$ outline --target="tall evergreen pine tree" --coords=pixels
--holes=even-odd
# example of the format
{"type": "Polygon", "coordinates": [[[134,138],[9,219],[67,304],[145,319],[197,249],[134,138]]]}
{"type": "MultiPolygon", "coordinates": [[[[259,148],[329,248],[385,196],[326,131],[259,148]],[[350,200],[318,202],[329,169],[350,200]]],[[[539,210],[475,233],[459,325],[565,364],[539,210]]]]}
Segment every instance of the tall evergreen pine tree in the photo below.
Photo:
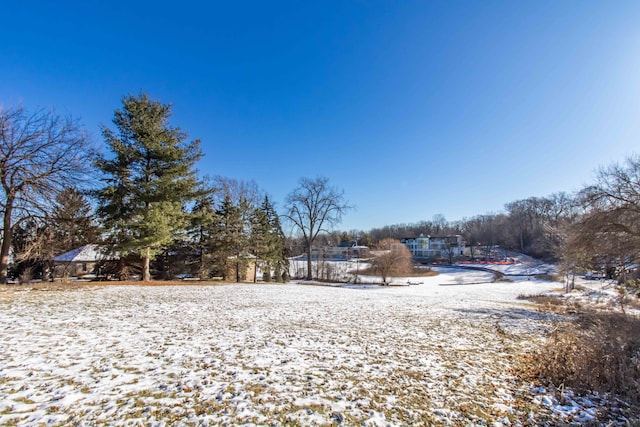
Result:
{"type": "Polygon", "coordinates": [[[184,205],[196,197],[198,186],[194,164],[202,157],[198,140],[186,143],[187,134],[170,125],[171,105],[152,100],[144,93],[138,96],[127,96],[122,99],[123,107],[115,112],[113,121],[118,131],[103,127],[104,139],[113,154],[113,158],[100,157],[95,164],[104,174],[105,187],[95,192],[99,203],[97,213],[102,220],[112,247],[122,253],[136,253],[143,259],[142,278],[146,281],[150,280],[149,262],[179,234],[187,227],[189,221],[184,205]]]}

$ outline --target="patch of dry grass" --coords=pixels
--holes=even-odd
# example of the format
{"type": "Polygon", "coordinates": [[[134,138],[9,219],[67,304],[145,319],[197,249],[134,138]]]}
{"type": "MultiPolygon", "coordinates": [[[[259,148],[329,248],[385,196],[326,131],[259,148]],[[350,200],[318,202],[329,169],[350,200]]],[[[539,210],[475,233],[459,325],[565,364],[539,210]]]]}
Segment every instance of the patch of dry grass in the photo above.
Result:
{"type": "Polygon", "coordinates": [[[541,310],[565,314],[573,314],[557,324],[536,350],[523,356],[518,368],[518,375],[524,379],[542,384],[558,391],[558,398],[561,402],[564,397],[563,391],[565,387],[580,393],[589,395],[596,392],[606,399],[621,399],[626,407],[622,411],[632,415],[628,425],[640,426],[640,419],[637,415],[640,411],[640,318],[622,313],[585,308],[579,302],[548,294],[524,295],[517,296],[538,304],[541,310]]]}
{"type": "Polygon", "coordinates": [[[521,294],[516,298],[522,300],[526,300],[536,304],[541,311],[545,311],[564,314],[567,313],[575,313],[581,310],[582,306],[579,302],[574,300],[570,301],[560,295],[546,294],[521,294]]]}
{"type": "MultiPolygon", "coordinates": [[[[405,273],[402,274],[402,277],[431,277],[436,276],[440,273],[429,268],[418,266],[414,266],[411,272],[405,273]]],[[[357,273],[360,275],[374,276],[379,275],[373,267],[368,267],[370,268],[359,269],[357,273]]],[[[353,270],[348,273],[352,274],[356,274],[356,270],[353,270]]]]}
{"type": "Polygon", "coordinates": [[[619,313],[590,312],[581,314],[574,318],[558,324],[546,339],[545,344],[531,354],[525,357],[522,370],[525,376],[556,388],[568,387],[582,393],[596,392],[618,396],[628,403],[636,411],[640,411],[640,319],[619,313]]]}
{"type": "Polygon", "coordinates": [[[552,274],[539,274],[534,276],[537,280],[545,280],[549,281],[558,282],[562,281],[561,278],[556,275],[552,274]]]}
{"type": "Polygon", "coordinates": [[[544,305],[550,305],[554,306],[561,305],[565,305],[565,301],[563,300],[561,296],[557,295],[543,294],[520,294],[516,299],[524,300],[528,300],[537,304],[544,305]]]}
{"type": "Polygon", "coordinates": [[[187,281],[179,280],[152,280],[147,282],[141,281],[113,281],[61,282],[43,282],[21,285],[0,285],[0,296],[4,293],[12,293],[28,291],[69,291],[88,290],[101,287],[116,286],[151,286],[155,287],[162,286],[215,286],[236,283],[234,282],[226,282],[218,280],[187,281]]]}

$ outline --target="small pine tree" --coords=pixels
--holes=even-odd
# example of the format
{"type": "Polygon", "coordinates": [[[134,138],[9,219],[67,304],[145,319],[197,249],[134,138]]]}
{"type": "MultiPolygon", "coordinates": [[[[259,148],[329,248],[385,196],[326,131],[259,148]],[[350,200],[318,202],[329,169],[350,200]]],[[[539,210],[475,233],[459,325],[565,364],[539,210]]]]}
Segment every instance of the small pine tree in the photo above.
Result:
{"type": "Polygon", "coordinates": [[[97,226],[94,221],[92,213],[92,206],[84,195],[80,190],[70,187],[66,187],[56,195],[54,205],[49,220],[50,225],[53,230],[53,239],[51,246],[56,254],[58,254],[72,250],[83,245],[95,243],[98,241],[99,231],[97,226]]]}
{"type": "Polygon", "coordinates": [[[90,243],[96,243],[99,233],[92,217],[92,207],[84,195],[78,189],[67,187],[57,193],[49,212],[41,217],[34,216],[27,221],[15,227],[12,245],[12,249],[16,263],[15,270],[21,272],[28,268],[39,273],[46,270],[45,265],[52,257],[90,243]]]}
{"type": "Polygon", "coordinates": [[[191,251],[193,258],[192,262],[194,273],[200,277],[211,277],[217,273],[215,264],[214,241],[217,231],[218,218],[213,199],[211,189],[204,190],[194,204],[191,213],[191,219],[188,233],[191,251]]]}
{"type": "Polygon", "coordinates": [[[265,281],[270,282],[272,268],[275,272],[276,281],[282,282],[281,276],[282,270],[288,266],[286,255],[285,239],[278,216],[268,197],[266,195],[261,206],[254,211],[251,242],[252,241],[253,252],[257,259],[262,262],[265,273],[265,281]]]}
{"type": "Polygon", "coordinates": [[[224,278],[229,279],[229,273],[233,270],[235,281],[239,282],[245,278],[247,267],[246,250],[247,242],[242,215],[242,209],[234,204],[229,194],[227,194],[221,203],[216,213],[217,223],[213,246],[213,250],[216,255],[218,266],[224,278]]]}

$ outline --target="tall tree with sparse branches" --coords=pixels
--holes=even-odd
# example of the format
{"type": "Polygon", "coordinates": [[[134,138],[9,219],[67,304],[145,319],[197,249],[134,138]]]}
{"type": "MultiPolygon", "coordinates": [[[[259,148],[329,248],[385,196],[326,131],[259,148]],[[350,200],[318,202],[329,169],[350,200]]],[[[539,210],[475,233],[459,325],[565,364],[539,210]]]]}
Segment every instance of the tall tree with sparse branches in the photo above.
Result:
{"type": "Polygon", "coordinates": [[[603,268],[623,270],[626,265],[640,263],[640,155],[634,155],[627,158],[624,163],[612,165],[599,171],[596,183],[583,189],[578,195],[584,210],[578,221],[569,228],[564,248],[564,257],[574,262],[581,261],[584,267],[603,268]]]}
{"type": "Polygon", "coordinates": [[[88,137],[78,121],[50,110],[40,110],[29,112],[21,107],[4,109],[0,107],[0,212],[2,219],[0,254],[0,283],[6,283],[10,250],[15,227],[31,218],[44,215],[51,208],[52,196],[67,186],[76,186],[90,177],[90,167],[95,156],[88,137]]]}
{"type": "Polygon", "coordinates": [[[195,200],[199,190],[199,182],[196,176],[195,164],[202,156],[198,140],[186,142],[187,134],[169,123],[172,106],[151,99],[144,93],[138,96],[127,96],[122,99],[123,107],[115,112],[113,121],[118,131],[103,127],[103,137],[114,155],[110,158],[102,157],[95,163],[103,173],[104,187],[95,193],[99,202],[97,212],[103,223],[113,248],[123,253],[136,253],[143,259],[142,280],[150,280],[150,260],[156,256],[186,230],[189,222],[186,204],[195,200]]]}
{"type": "Polygon", "coordinates": [[[307,258],[307,279],[312,280],[312,266],[311,255],[313,243],[321,232],[328,232],[327,226],[331,226],[339,223],[342,217],[351,207],[344,197],[344,192],[329,185],[329,180],[325,177],[318,177],[314,179],[301,178],[298,187],[287,196],[285,208],[286,212],[283,216],[292,223],[295,228],[301,233],[305,247],[307,258]]]}

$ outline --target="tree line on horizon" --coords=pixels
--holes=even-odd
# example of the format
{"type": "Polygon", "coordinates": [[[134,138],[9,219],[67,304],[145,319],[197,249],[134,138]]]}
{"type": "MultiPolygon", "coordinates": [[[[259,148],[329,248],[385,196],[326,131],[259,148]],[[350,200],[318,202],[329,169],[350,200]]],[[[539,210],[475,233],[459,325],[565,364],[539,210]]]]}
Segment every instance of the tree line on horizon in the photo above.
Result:
{"type": "Polygon", "coordinates": [[[278,214],[271,199],[254,183],[221,177],[199,178],[195,165],[202,156],[199,140],[187,141],[187,134],[170,123],[171,105],[155,101],[144,94],[124,97],[113,118],[114,130],[103,125],[102,134],[109,155],[99,154],[77,121],[42,109],[32,114],[21,108],[0,109],[0,212],[2,216],[0,255],[0,284],[10,275],[33,275],[52,257],[85,244],[98,243],[123,256],[115,274],[125,274],[133,268],[146,280],[152,277],[168,279],[180,274],[206,277],[220,276],[239,281],[251,256],[260,261],[265,271],[274,272],[274,280],[286,280],[288,256],[306,253],[308,262],[307,278],[311,278],[311,248],[315,245],[336,245],[343,241],[356,241],[362,245],[373,246],[386,239],[400,239],[426,235],[439,236],[460,234],[471,248],[496,246],[537,257],[561,262],[565,271],[596,269],[620,270],[638,261],[640,243],[640,158],[633,154],[623,163],[601,168],[596,182],[575,194],[557,193],[544,197],[534,197],[507,203],[503,212],[479,215],[450,223],[442,215],[412,224],[389,225],[365,231],[331,231],[350,207],[342,191],[330,186],[327,178],[303,178],[286,199],[283,213],[278,214]],[[299,233],[285,237],[281,221],[287,221],[299,233]],[[9,272],[10,253],[14,258],[9,272]],[[227,277],[232,269],[236,277],[227,277]]]}
{"type": "MultiPolygon", "coordinates": [[[[601,167],[594,183],[574,193],[559,192],[543,197],[531,197],[506,203],[502,212],[481,214],[457,221],[449,221],[441,214],[435,215],[432,219],[411,223],[388,225],[367,230],[334,231],[320,236],[318,245],[331,246],[346,242],[375,247],[385,239],[399,240],[424,236],[444,236],[461,235],[474,257],[489,253],[491,248],[497,247],[559,264],[561,274],[568,275],[566,281],[573,280],[575,274],[593,270],[603,272],[608,278],[614,278],[640,289],[637,266],[640,260],[640,155],[630,155],[623,162],[601,167]]],[[[293,251],[302,247],[304,243],[292,238],[288,243],[293,251]]]]}
{"type": "Polygon", "coordinates": [[[637,267],[640,260],[640,155],[634,154],[626,158],[623,162],[601,167],[598,172],[595,182],[572,194],[560,192],[544,197],[532,197],[507,203],[503,212],[483,214],[449,223],[442,215],[436,215],[431,221],[385,226],[365,232],[355,230],[341,235],[356,238],[364,244],[377,242],[386,238],[402,239],[428,235],[437,236],[462,235],[474,257],[474,250],[498,247],[542,259],[559,263],[561,274],[572,275],[571,282],[575,274],[592,270],[603,272],[606,276],[640,288],[640,280],[637,267]]]}

